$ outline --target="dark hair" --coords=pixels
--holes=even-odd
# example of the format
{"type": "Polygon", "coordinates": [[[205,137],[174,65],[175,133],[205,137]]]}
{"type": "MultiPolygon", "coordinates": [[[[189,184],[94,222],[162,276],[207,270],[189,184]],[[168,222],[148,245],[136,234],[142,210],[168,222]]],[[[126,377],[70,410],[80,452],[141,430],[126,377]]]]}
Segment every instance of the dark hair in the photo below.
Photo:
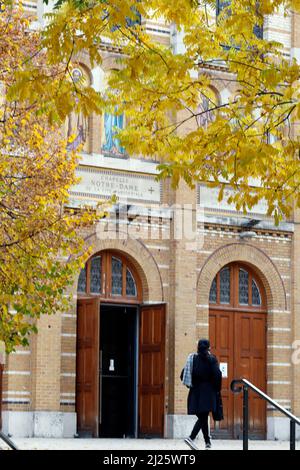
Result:
{"type": "Polygon", "coordinates": [[[198,354],[199,354],[206,357],[209,355],[210,343],[208,339],[200,339],[198,342],[198,354]]]}

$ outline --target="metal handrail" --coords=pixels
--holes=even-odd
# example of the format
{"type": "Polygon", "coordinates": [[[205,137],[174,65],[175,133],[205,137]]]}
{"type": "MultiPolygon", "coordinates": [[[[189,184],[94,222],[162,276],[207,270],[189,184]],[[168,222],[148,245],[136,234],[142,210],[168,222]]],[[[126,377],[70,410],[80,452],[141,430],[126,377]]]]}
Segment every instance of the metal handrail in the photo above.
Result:
{"type": "Polygon", "coordinates": [[[231,383],[231,389],[234,393],[238,393],[242,391],[242,388],[237,389],[233,389],[234,385],[238,383],[242,383],[246,385],[271,404],[277,409],[294,421],[299,425],[300,425],[300,419],[298,418],[283,407],[267,395],[246,379],[242,379],[238,380],[233,380],[231,383]]]}
{"type": "Polygon", "coordinates": [[[249,398],[248,394],[249,388],[262,398],[269,403],[276,409],[285,415],[290,419],[290,450],[295,450],[296,444],[295,446],[296,437],[295,426],[296,424],[300,425],[300,419],[280,405],[274,400],[253,384],[246,379],[236,379],[231,382],[230,388],[233,393],[239,393],[243,390],[243,450],[248,450],[248,438],[249,416],[249,398]],[[240,384],[242,386],[237,386],[240,384]]]}
{"type": "Polygon", "coordinates": [[[0,439],[1,439],[13,450],[18,450],[18,449],[12,440],[1,431],[0,432],[0,439]]]}

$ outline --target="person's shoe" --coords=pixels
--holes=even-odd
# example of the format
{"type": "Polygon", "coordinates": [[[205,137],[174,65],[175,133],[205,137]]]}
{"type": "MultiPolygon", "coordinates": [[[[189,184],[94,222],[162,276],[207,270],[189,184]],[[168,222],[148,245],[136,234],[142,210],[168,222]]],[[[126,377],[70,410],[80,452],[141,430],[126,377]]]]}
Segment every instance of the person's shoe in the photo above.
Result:
{"type": "Polygon", "coordinates": [[[211,449],[212,445],[211,446],[211,441],[210,440],[206,442],[205,445],[205,449],[211,449]]]}
{"type": "Polygon", "coordinates": [[[194,442],[190,437],[186,438],[184,440],[187,445],[192,449],[195,450],[199,450],[199,449],[194,442]]]}

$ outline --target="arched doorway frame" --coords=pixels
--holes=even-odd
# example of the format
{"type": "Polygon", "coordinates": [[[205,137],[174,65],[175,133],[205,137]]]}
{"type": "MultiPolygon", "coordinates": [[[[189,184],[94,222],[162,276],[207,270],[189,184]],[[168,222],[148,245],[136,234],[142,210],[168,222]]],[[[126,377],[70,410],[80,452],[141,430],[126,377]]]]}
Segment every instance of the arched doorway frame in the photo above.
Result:
{"type": "MultiPolygon", "coordinates": [[[[116,238],[116,232],[110,230],[102,233],[100,239],[96,232],[90,235],[85,238],[85,249],[92,249],[90,258],[99,252],[107,250],[118,252],[129,260],[134,267],[141,282],[143,303],[158,303],[165,302],[165,297],[162,278],[158,265],[152,253],[141,240],[132,238],[125,232],[119,231],[119,238],[116,238]]],[[[72,288],[73,297],[76,302],[77,298],[77,286],[80,273],[79,271],[74,278],[74,282],[72,288]]]]}
{"type": "Polygon", "coordinates": [[[118,250],[102,250],[91,256],[87,261],[82,275],[85,277],[85,291],[81,291],[77,289],[78,298],[88,296],[95,297],[99,297],[102,304],[103,302],[116,303],[139,304],[143,301],[142,287],[142,283],[135,266],[131,262],[128,257],[118,250]],[[111,279],[112,275],[112,266],[113,258],[121,262],[122,270],[122,278],[123,284],[122,289],[122,293],[118,295],[113,295],[112,290],[112,283],[111,279]],[[92,261],[97,258],[100,259],[100,264],[98,267],[100,275],[100,282],[101,292],[96,293],[91,290],[91,269],[92,261]],[[126,295],[126,280],[127,268],[129,271],[135,284],[136,291],[136,295],[126,295]]]}
{"type": "Polygon", "coordinates": [[[260,279],[264,287],[266,294],[266,299],[268,312],[271,313],[274,311],[281,312],[287,312],[287,299],[285,287],[278,270],[274,263],[267,254],[260,249],[253,245],[245,243],[232,243],[221,247],[213,252],[204,263],[198,276],[197,286],[198,296],[198,302],[204,312],[206,311],[208,316],[209,300],[209,295],[210,287],[216,274],[226,265],[235,262],[239,262],[249,266],[257,275],[260,279]]]}
{"type": "Polygon", "coordinates": [[[210,288],[214,278],[221,269],[228,264],[235,262],[243,263],[251,268],[255,272],[262,282],[266,295],[266,300],[268,315],[267,321],[269,327],[273,327],[274,319],[274,314],[284,314],[289,313],[286,291],[283,281],[277,268],[274,263],[267,254],[255,246],[247,243],[231,243],[223,246],[212,252],[210,256],[205,261],[199,273],[197,283],[197,322],[201,324],[201,330],[202,334],[208,334],[209,298],[210,288]]]}
{"type": "MultiPolygon", "coordinates": [[[[99,239],[96,233],[86,238],[86,247],[92,246],[92,253],[89,260],[101,253],[107,253],[114,254],[127,261],[135,275],[135,279],[139,285],[139,301],[127,302],[131,305],[136,305],[139,313],[138,352],[138,375],[139,379],[138,384],[139,422],[137,426],[140,435],[154,435],[161,436],[164,432],[165,413],[168,387],[166,377],[168,376],[165,352],[167,348],[166,325],[166,309],[161,276],[156,262],[152,254],[141,241],[129,238],[115,239],[115,233],[110,234],[106,232],[107,239],[99,239]],[[160,373],[153,374],[153,382],[146,386],[142,385],[148,380],[150,362],[148,358],[160,354],[160,373]],[[149,414],[148,400],[156,400],[155,396],[159,391],[160,396],[161,420],[156,417],[160,414],[154,410],[149,414]],[[159,386],[155,383],[160,380],[159,386]]],[[[77,274],[73,288],[76,289],[76,295],[73,296],[74,300],[99,300],[100,304],[109,305],[113,303],[118,304],[117,300],[110,298],[101,299],[100,295],[94,295],[89,294],[77,296],[77,286],[80,273],[77,274]]],[[[80,343],[94,342],[96,338],[81,338],[77,328],[77,345],[78,343],[78,334],[80,343]]],[[[120,300],[119,305],[124,307],[124,297],[120,300]]],[[[97,422],[91,425],[94,430],[98,428],[97,422]]],[[[155,367],[155,361],[151,360],[151,367],[155,367]]],[[[95,306],[95,311],[99,311],[99,307],[95,306]]],[[[96,394],[94,399],[99,402],[96,394]]],[[[95,437],[99,434],[92,432],[95,437]]],[[[78,363],[78,349],[77,351],[77,365],[78,363]]],[[[96,317],[93,313],[94,322],[96,317]]],[[[99,370],[99,361],[97,366],[99,370]]],[[[99,333],[95,335],[99,337],[99,333]]],[[[99,349],[99,342],[97,348],[99,349]]]]}
{"type": "Polygon", "coordinates": [[[235,311],[254,311],[267,313],[267,299],[265,289],[260,277],[250,264],[235,261],[224,266],[218,272],[215,277],[217,283],[216,287],[217,293],[217,297],[216,302],[212,302],[209,298],[209,308],[235,311]],[[230,284],[229,301],[224,303],[220,302],[219,296],[220,290],[220,274],[225,268],[229,268],[230,276],[230,284]],[[249,276],[248,284],[249,304],[240,304],[238,297],[239,297],[239,280],[238,278],[240,269],[246,271],[249,276]],[[260,305],[252,305],[251,292],[252,294],[252,286],[250,289],[250,286],[253,279],[258,288],[261,302],[260,305]]]}
{"type": "MultiPolygon", "coordinates": [[[[214,426],[215,437],[240,438],[242,434],[242,396],[233,394],[230,389],[231,380],[243,377],[249,380],[265,392],[267,385],[267,365],[266,361],[267,351],[267,338],[266,321],[267,317],[266,298],[264,288],[257,274],[247,264],[234,262],[224,266],[217,274],[211,286],[209,312],[209,336],[211,344],[212,353],[218,357],[223,374],[222,391],[224,414],[224,419],[219,426],[214,426]]],[[[251,393],[249,397],[250,416],[249,425],[249,433],[252,438],[259,439],[266,439],[266,403],[255,395],[251,393]]]]}
{"type": "MultiPolygon", "coordinates": [[[[275,264],[267,254],[261,249],[249,243],[233,243],[225,245],[212,252],[210,256],[205,261],[198,275],[197,288],[197,314],[198,334],[209,336],[209,295],[211,285],[216,275],[222,268],[231,263],[241,263],[250,268],[260,280],[263,286],[266,296],[267,318],[267,367],[266,371],[268,380],[267,385],[267,393],[275,398],[273,390],[272,383],[276,378],[274,368],[268,365],[272,360],[272,356],[273,352],[272,347],[273,339],[272,332],[276,323],[276,316],[289,314],[290,312],[284,283],[275,264]]],[[[272,435],[272,425],[270,420],[270,430],[268,427],[268,416],[274,416],[268,412],[267,415],[267,436],[272,435]]]]}

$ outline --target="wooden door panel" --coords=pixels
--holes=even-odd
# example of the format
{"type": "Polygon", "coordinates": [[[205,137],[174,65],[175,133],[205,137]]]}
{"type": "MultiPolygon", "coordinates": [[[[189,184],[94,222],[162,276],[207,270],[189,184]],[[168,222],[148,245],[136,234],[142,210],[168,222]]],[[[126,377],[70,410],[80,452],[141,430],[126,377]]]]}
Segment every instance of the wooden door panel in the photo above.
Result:
{"type": "Polygon", "coordinates": [[[222,379],[222,394],[224,413],[224,420],[217,425],[218,429],[215,426],[214,422],[211,423],[216,436],[220,433],[220,437],[224,432],[230,434],[233,424],[233,397],[230,388],[230,384],[233,377],[233,368],[231,363],[233,355],[233,321],[232,312],[223,312],[210,310],[209,321],[211,348],[212,353],[217,356],[219,363],[223,362],[228,364],[228,377],[222,379]]]}
{"type": "Polygon", "coordinates": [[[209,336],[211,348],[212,351],[216,351],[218,346],[217,343],[217,336],[216,332],[217,322],[216,314],[214,314],[210,309],[209,316],[209,336]]]}
{"type": "Polygon", "coordinates": [[[252,429],[256,430],[259,432],[264,433],[265,431],[265,423],[263,417],[265,417],[266,413],[266,406],[265,402],[261,398],[256,395],[252,394],[252,399],[251,406],[252,404],[250,415],[252,423],[252,429]]]}
{"type": "MultiPolygon", "coordinates": [[[[152,417],[152,398],[151,394],[146,393],[145,389],[142,394],[140,391],[139,398],[139,416],[142,416],[143,422],[142,421],[143,427],[143,433],[147,434],[147,430],[151,431],[152,417]]],[[[141,418],[140,420],[140,429],[141,427],[141,418]]]]}
{"type": "MultiPolygon", "coordinates": [[[[242,394],[234,395],[230,390],[231,379],[242,377],[246,378],[265,391],[266,385],[265,367],[266,357],[266,315],[262,313],[250,312],[246,313],[233,311],[210,310],[209,322],[210,328],[211,351],[217,356],[219,362],[228,363],[228,378],[223,378],[222,393],[224,412],[224,422],[223,420],[215,431],[213,422],[212,427],[216,435],[222,436],[226,431],[228,437],[242,437],[242,394]]],[[[250,392],[249,396],[250,418],[250,433],[255,437],[264,437],[266,425],[266,407],[263,401],[250,392]]]]}
{"type": "MultiPolygon", "coordinates": [[[[219,428],[222,432],[231,433],[232,421],[232,406],[231,401],[228,394],[227,393],[225,394],[222,390],[222,398],[223,408],[224,420],[220,421],[218,427],[219,425],[219,428]]],[[[212,421],[212,429],[214,429],[214,425],[215,425],[214,421],[212,421]]]]}
{"type": "MultiPolygon", "coordinates": [[[[235,330],[235,370],[234,374],[236,378],[246,378],[259,388],[265,391],[266,387],[266,315],[263,313],[249,312],[251,313],[238,312],[234,312],[235,330]]],[[[264,401],[253,393],[249,391],[249,433],[254,437],[264,437],[266,429],[266,405],[264,401]]],[[[242,430],[242,395],[235,396],[234,417],[236,437],[241,436],[242,430]]]]}
{"type": "Polygon", "coordinates": [[[156,395],[152,392],[153,393],[148,393],[145,389],[143,394],[142,392],[140,403],[140,414],[143,418],[143,420],[140,424],[140,435],[147,435],[162,436],[163,431],[162,427],[163,421],[161,406],[161,397],[159,391],[156,395]]]}
{"type": "Polygon", "coordinates": [[[251,355],[251,318],[247,316],[243,315],[241,316],[242,320],[239,325],[239,331],[235,332],[239,335],[239,341],[240,339],[239,345],[241,357],[246,357],[247,359],[250,353],[251,355]]]}
{"type": "Polygon", "coordinates": [[[260,315],[254,314],[252,321],[253,328],[253,332],[255,332],[255,333],[252,338],[252,347],[254,354],[256,354],[260,357],[264,357],[265,355],[265,343],[264,338],[266,330],[266,326],[265,315],[261,314],[260,315]]]}
{"type": "Polygon", "coordinates": [[[77,350],[76,373],[76,405],[78,428],[78,433],[92,435],[98,438],[99,426],[99,326],[100,310],[98,297],[89,299],[79,299],[77,311],[77,350]]]}
{"type": "Polygon", "coordinates": [[[230,338],[232,334],[231,329],[231,322],[232,324],[230,312],[229,314],[221,314],[219,318],[218,332],[219,346],[220,351],[223,351],[223,355],[224,354],[226,350],[226,354],[227,356],[228,352],[231,348],[231,338],[230,338]]]}
{"type": "MultiPolygon", "coordinates": [[[[264,391],[266,390],[266,316],[267,308],[264,287],[252,269],[239,263],[232,263],[226,266],[227,278],[222,269],[216,276],[211,287],[210,298],[209,323],[211,346],[212,352],[216,354],[219,362],[228,363],[228,378],[223,380],[222,393],[225,419],[219,426],[221,430],[227,431],[226,437],[242,437],[242,394],[234,395],[229,388],[232,379],[245,378],[249,380],[264,391]],[[253,280],[259,290],[261,302],[257,306],[253,300],[253,280]],[[222,298],[227,300],[227,304],[221,304],[222,298]],[[228,268],[230,272],[230,283],[228,277],[228,268]]],[[[255,437],[265,437],[266,423],[266,406],[260,398],[249,392],[250,422],[250,436],[255,437]]]]}
{"type": "Polygon", "coordinates": [[[164,305],[157,305],[153,306],[143,306],[141,309],[140,321],[139,356],[139,431],[140,435],[150,435],[163,436],[164,428],[165,374],[165,326],[166,318],[164,305]]]}

